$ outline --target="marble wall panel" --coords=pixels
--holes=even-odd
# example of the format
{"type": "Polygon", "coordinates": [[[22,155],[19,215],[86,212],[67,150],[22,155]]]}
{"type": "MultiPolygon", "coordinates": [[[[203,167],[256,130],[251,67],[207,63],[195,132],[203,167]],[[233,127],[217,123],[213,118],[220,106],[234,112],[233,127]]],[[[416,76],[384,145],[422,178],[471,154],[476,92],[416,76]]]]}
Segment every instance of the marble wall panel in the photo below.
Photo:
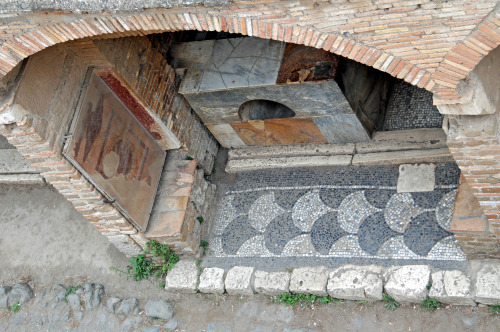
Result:
{"type": "Polygon", "coordinates": [[[338,143],[359,142],[371,140],[367,132],[355,114],[348,115],[337,115],[321,117],[313,117],[314,122],[324,136],[328,143],[338,143]]]}

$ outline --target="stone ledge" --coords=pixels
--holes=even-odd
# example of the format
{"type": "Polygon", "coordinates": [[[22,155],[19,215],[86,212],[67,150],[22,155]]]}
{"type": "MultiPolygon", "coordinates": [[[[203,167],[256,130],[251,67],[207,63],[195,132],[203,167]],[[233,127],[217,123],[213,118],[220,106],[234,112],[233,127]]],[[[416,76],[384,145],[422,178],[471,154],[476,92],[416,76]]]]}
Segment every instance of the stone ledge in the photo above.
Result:
{"type": "MultiPolygon", "coordinates": [[[[399,303],[419,303],[428,296],[435,298],[441,303],[457,305],[500,304],[500,261],[472,261],[467,271],[449,270],[432,270],[428,265],[411,265],[384,267],[372,265],[368,266],[346,265],[330,271],[323,266],[296,268],[291,272],[269,272],[257,270],[253,267],[235,266],[225,273],[224,269],[211,267],[199,270],[200,274],[199,292],[223,294],[224,290],[230,295],[238,295],[251,296],[255,293],[272,296],[290,292],[332,297],[345,300],[367,300],[376,301],[382,299],[383,289],[399,303]]],[[[168,283],[167,291],[184,292],[192,292],[198,281],[193,271],[198,270],[193,261],[181,261],[182,264],[167,275],[168,283]],[[175,288],[173,280],[184,280],[181,282],[175,281],[175,288]]]]}

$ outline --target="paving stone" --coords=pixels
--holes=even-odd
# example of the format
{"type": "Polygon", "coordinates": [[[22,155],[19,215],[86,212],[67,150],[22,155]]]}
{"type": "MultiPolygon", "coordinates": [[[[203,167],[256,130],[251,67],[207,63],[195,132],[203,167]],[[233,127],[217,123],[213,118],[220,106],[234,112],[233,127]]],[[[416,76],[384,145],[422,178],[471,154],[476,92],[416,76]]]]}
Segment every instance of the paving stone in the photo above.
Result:
{"type": "Polygon", "coordinates": [[[8,295],[12,288],[13,287],[7,286],[2,286],[4,287],[0,287],[0,308],[8,308],[8,295]]]}
{"type": "Polygon", "coordinates": [[[254,285],[254,289],[256,293],[267,295],[278,295],[289,292],[290,278],[290,273],[286,272],[276,272],[256,271],[255,274],[254,285]]]}
{"type": "Polygon", "coordinates": [[[167,321],[171,319],[174,313],[174,307],[170,303],[162,299],[157,300],[148,300],[145,306],[145,311],[147,316],[162,319],[167,321]]]}
{"type": "Polygon", "coordinates": [[[164,328],[169,331],[174,330],[175,330],[179,327],[179,323],[177,319],[171,319],[168,323],[164,325],[164,328]]]}
{"type": "Polygon", "coordinates": [[[200,276],[200,282],[198,288],[200,292],[205,293],[216,293],[223,294],[225,289],[224,286],[224,273],[225,273],[224,269],[216,268],[205,268],[200,276]]]}
{"type": "Polygon", "coordinates": [[[125,330],[135,330],[140,327],[140,326],[144,319],[141,317],[127,317],[129,318],[125,319],[121,326],[125,330]]]}
{"type": "Polygon", "coordinates": [[[294,269],[291,276],[290,285],[290,292],[295,293],[306,293],[320,296],[324,296],[328,295],[326,289],[327,282],[328,278],[328,272],[325,266],[318,266],[316,267],[306,267],[302,268],[294,269]]]}
{"type": "Polygon", "coordinates": [[[327,291],[330,296],[336,298],[350,300],[382,300],[383,282],[381,275],[381,268],[377,267],[370,267],[349,265],[335,270],[330,273],[327,287],[327,291]]]}
{"type": "Polygon", "coordinates": [[[123,300],[120,304],[120,305],[116,311],[117,314],[122,315],[128,315],[132,313],[138,306],[139,302],[136,298],[130,298],[123,300]]]}
{"type": "Polygon", "coordinates": [[[88,284],[84,286],[86,303],[86,310],[93,310],[99,307],[102,297],[104,294],[104,286],[101,284],[88,284]]]}
{"type": "Polygon", "coordinates": [[[160,327],[158,326],[154,326],[156,327],[147,327],[143,328],[143,330],[141,331],[146,332],[158,332],[160,331],[160,327]]]}
{"type": "Polygon", "coordinates": [[[461,271],[454,270],[452,271],[438,271],[431,274],[432,285],[429,291],[428,297],[435,298],[442,303],[458,305],[475,305],[471,291],[471,282],[469,277],[461,271]]]}
{"type": "Polygon", "coordinates": [[[254,267],[235,266],[229,270],[226,276],[225,283],[225,287],[228,294],[233,295],[246,295],[250,296],[255,294],[252,286],[254,275],[254,267]]]}
{"type": "Polygon", "coordinates": [[[435,164],[403,164],[399,166],[399,176],[397,186],[397,190],[399,193],[406,192],[426,192],[434,190],[435,180],[435,164]]]}
{"type": "Polygon", "coordinates": [[[166,279],[165,286],[165,290],[174,292],[195,293],[197,288],[198,280],[198,268],[194,261],[188,260],[182,260],[175,264],[174,268],[167,274],[166,279]]]}
{"type": "Polygon", "coordinates": [[[8,306],[12,307],[16,302],[23,304],[27,302],[32,298],[34,297],[34,293],[30,286],[27,284],[23,282],[19,282],[14,285],[8,295],[8,306]]]}
{"type": "Polygon", "coordinates": [[[106,305],[107,310],[111,313],[115,313],[116,310],[119,304],[122,300],[120,298],[112,296],[113,297],[108,298],[106,305]]]}
{"type": "Polygon", "coordinates": [[[429,284],[430,274],[430,268],[426,265],[408,265],[406,266],[389,268],[385,275],[386,282],[385,289],[388,294],[398,302],[405,303],[418,303],[427,297],[427,285],[429,284]]]}
{"type": "Polygon", "coordinates": [[[75,311],[80,311],[81,309],[81,300],[79,295],[75,294],[69,294],[66,298],[67,302],[74,312],[75,311]]]}
{"type": "Polygon", "coordinates": [[[479,270],[477,274],[476,285],[476,302],[489,305],[500,304],[500,263],[485,263],[483,267],[479,270]]]}

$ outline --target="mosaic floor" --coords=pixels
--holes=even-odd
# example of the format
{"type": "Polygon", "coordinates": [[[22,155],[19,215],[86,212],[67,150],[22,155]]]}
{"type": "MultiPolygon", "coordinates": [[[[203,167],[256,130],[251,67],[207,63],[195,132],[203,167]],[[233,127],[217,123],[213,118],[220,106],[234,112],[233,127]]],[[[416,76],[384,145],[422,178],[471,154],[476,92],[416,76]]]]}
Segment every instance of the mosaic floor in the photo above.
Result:
{"type": "Polygon", "coordinates": [[[434,191],[427,192],[398,193],[396,189],[399,173],[399,166],[353,167],[317,168],[256,171],[239,173],[235,184],[218,186],[222,193],[218,203],[213,233],[210,241],[210,250],[205,261],[206,265],[220,265],[249,264],[266,268],[291,267],[322,264],[332,267],[346,263],[377,264],[408,264],[423,263],[445,268],[462,266],[465,262],[465,256],[450,231],[450,226],[459,174],[458,168],[452,163],[436,164],[434,191]]]}

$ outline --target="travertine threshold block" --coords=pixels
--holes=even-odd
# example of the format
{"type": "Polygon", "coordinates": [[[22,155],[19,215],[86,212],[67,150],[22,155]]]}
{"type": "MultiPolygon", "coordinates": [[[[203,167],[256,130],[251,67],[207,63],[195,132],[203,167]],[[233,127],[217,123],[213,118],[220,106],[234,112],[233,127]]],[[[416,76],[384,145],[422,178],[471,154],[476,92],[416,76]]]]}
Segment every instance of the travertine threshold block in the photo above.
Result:
{"type": "Polygon", "coordinates": [[[224,269],[218,268],[205,268],[200,276],[200,282],[198,288],[199,291],[203,293],[216,293],[220,294],[224,293],[225,289],[224,284],[224,273],[225,273],[224,269]]]}
{"type": "Polygon", "coordinates": [[[470,279],[466,274],[461,271],[454,270],[452,271],[438,271],[431,274],[432,285],[429,291],[429,297],[433,298],[442,303],[461,305],[475,305],[473,298],[470,279]]]}
{"type": "Polygon", "coordinates": [[[302,268],[294,269],[291,276],[290,285],[290,292],[295,293],[306,293],[320,296],[324,296],[328,295],[326,288],[328,277],[328,272],[325,266],[318,266],[316,267],[306,267],[302,268]]]}
{"type": "Polygon", "coordinates": [[[254,271],[254,267],[235,266],[228,271],[225,281],[225,287],[228,294],[233,295],[244,295],[249,296],[254,295],[253,285],[254,271]]]}
{"type": "Polygon", "coordinates": [[[256,293],[268,295],[278,295],[289,292],[290,277],[290,273],[286,272],[276,272],[256,271],[255,274],[254,285],[254,289],[256,293]]]}
{"type": "Polygon", "coordinates": [[[198,280],[198,268],[194,261],[188,260],[182,260],[175,264],[172,270],[167,273],[165,284],[165,290],[175,292],[191,293],[195,293],[197,288],[198,280]]]}
{"type": "Polygon", "coordinates": [[[370,267],[349,265],[336,269],[330,273],[327,287],[327,291],[330,296],[336,298],[350,300],[382,300],[383,282],[381,275],[382,268],[378,267],[370,267]]]}
{"type": "Polygon", "coordinates": [[[427,285],[429,284],[430,276],[430,268],[426,265],[407,265],[405,266],[389,268],[385,276],[386,281],[385,288],[386,292],[398,302],[405,303],[418,303],[426,298],[427,294],[427,285]]]}
{"type": "Polygon", "coordinates": [[[476,302],[489,305],[500,304],[500,263],[487,263],[477,272],[476,287],[476,302]]]}

